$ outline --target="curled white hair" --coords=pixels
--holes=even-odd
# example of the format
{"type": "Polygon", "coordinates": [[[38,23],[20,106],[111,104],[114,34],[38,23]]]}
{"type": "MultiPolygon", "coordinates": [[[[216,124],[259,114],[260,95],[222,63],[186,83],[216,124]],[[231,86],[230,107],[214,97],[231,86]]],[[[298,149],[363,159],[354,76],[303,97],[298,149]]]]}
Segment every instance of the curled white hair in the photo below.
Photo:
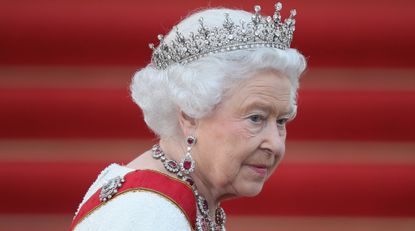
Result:
{"type": "MultiPolygon", "coordinates": [[[[291,83],[292,104],[295,110],[297,90],[300,76],[306,66],[305,58],[295,49],[289,49],[283,50],[275,48],[253,48],[244,50],[239,50],[214,54],[201,58],[185,65],[175,64],[163,70],[156,69],[154,65],[150,64],[144,68],[136,72],[131,83],[131,90],[132,98],[143,111],[145,121],[149,128],[160,137],[168,137],[180,134],[178,118],[180,111],[196,119],[202,118],[212,112],[217,104],[221,102],[225,92],[240,82],[252,76],[255,72],[267,69],[272,69],[282,73],[288,77],[291,83]]],[[[235,21],[242,19],[247,21],[251,17],[250,13],[241,10],[219,9],[209,9],[192,15],[177,25],[180,32],[185,35],[198,28],[198,18],[203,17],[205,26],[219,26],[223,21],[225,13],[229,13],[230,17],[235,21]]],[[[165,42],[173,39],[175,35],[174,31],[165,36],[165,42]]]]}

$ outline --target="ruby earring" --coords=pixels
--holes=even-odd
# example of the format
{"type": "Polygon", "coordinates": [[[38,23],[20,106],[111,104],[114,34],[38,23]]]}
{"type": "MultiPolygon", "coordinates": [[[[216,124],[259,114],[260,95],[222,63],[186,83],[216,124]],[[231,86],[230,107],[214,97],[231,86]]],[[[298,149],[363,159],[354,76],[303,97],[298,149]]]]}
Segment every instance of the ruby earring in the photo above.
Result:
{"type": "Polygon", "coordinates": [[[185,156],[180,163],[180,169],[182,173],[187,175],[194,171],[195,167],[195,162],[192,157],[191,152],[193,146],[196,142],[196,138],[193,136],[187,136],[185,141],[186,143],[187,148],[185,156]]]}

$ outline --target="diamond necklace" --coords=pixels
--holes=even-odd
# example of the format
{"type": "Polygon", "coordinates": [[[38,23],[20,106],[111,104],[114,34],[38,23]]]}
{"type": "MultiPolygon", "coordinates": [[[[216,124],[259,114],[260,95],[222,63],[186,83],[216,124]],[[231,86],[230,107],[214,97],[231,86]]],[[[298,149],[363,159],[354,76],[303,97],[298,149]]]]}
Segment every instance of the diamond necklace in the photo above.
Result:
{"type": "Polygon", "coordinates": [[[193,180],[189,175],[184,175],[180,169],[180,165],[175,161],[171,159],[167,159],[166,154],[162,151],[160,146],[157,144],[152,147],[152,155],[154,159],[160,159],[163,165],[168,172],[176,174],[178,178],[184,181],[191,186],[191,187],[196,199],[198,211],[199,212],[196,219],[196,231],[207,231],[205,230],[213,231],[225,231],[226,214],[222,207],[218,207],[215,212],[215,219],[213,222],[209,215],[209,209],[207,201],[203,196],[199,194],[196,185],[193,180]]]}

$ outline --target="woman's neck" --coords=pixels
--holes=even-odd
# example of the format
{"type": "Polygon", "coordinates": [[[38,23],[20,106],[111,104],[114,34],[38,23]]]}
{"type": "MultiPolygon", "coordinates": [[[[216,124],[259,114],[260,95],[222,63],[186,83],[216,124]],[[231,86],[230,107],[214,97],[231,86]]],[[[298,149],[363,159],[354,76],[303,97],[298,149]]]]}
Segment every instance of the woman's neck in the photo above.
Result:
{"type": "MultiPolygon", "coordinates": [[[[203,196],[207,200],[210,214],[210,216],[214,219],[215,211],[219,204],[219,195],[216,191],[214,186],[210,184],[205,178],[199,167],[200,163],[196,163],[195,172],[190,174],[197,188],[199,194],[203,196]]],[[[160,139],[160,146],[163,151],[168,159],[172,159],[179,163],[184,157],[186,150],[186,146],[183,141],[181,143],[175,140],[171,139],[166,140],[160,139]]]]}
{"type": "Polygon", "coordinates": [[[197,165],[196,164],[196,169],[194,173],[190,174],[197,187],[198,193],[203,196],[206,200],[208,204],[209,211],[209,215],[214,219],[215,213],[216,208],[218,208],[220,201],[217,193],[214,187],[207,182],[197,169],[197,165]]]}

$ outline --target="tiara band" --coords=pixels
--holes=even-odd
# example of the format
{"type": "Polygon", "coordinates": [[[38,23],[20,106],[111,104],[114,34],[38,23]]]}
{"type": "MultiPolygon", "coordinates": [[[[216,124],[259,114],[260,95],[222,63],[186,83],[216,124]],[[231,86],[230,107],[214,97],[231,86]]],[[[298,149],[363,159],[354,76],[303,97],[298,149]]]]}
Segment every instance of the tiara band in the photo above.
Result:
{"type": "Polygon", "coordinates": [[[199,27],[197,32],[191,32],[187,38],[175,28],[176,33],[175,38],[168,43],[164,41],[164,36],[160,34],[157,36],[160,42],[157,48],[150,42],[149,47],[153,50],[152,57],[152,62],[156,68],[162,70],[175,63],[184,64],[191,62],[207,55],[231,51],[262,47],[278,48],[283,50],[289,48],[292,40],[295,29],[295,21],[296,9],[290,10],[290,16],[282,22],[280,12],[283,5],[279,2],[275,4],[275,11],[273,16],[264,16],[260,15],[261,8],[258,4],[254,8],[254,13],[248,23],[242,20],[237,25],[232,21],[228,13],[225,13],[225,18],[222,26],[218,27],[208,28],[204,25],[203,18],[199,18],[199,27]]]}

